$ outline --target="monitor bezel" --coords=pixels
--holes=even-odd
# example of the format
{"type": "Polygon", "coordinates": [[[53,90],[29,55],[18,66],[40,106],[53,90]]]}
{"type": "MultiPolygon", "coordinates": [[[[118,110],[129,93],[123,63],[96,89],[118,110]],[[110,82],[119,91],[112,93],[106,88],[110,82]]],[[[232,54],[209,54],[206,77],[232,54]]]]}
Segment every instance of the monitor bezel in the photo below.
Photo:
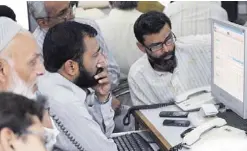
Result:
{"type": "Polygon", "coordinates": [[[211,41],[212,53],[211,60],[212,58],[211,69],[211,86],[212,96],[216,98],[216,100],[217,100],[222,103],[228,108],[232,110],[232,111],[236,113],[244,119],[247,119],[247,103],[246,94],[247,94],[245,82],[247,78],[247,63],[246,59],[247,57],[247,53],[245,53],[247,48],[246,46],[247,42],[246,38],[247,32],[245,27],[235,24],[230,22],[213,19],[212,18],[211,25],[211,41]],[[244,31],[244,43],[245,41],[244,48],[244,78],[243,89],[244,87],[243,94],[243,102],[242,102],[231,95],[227,92],[222,89],[216,85],[214,83],[214,66],[213,68],[214,62],[214,38],[214,23],[229,27],[238,29],[244,31]]]}

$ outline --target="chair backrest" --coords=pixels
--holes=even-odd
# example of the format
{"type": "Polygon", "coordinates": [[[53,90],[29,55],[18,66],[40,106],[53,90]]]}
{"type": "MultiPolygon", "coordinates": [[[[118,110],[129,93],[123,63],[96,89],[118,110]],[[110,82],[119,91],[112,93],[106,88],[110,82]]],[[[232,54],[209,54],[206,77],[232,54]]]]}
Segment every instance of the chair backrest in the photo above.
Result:
{"type": "Polygon", "coordinates": [[[113,90],[112,91],[113,95],[118,99],[120,100],[121,104],[131,106],[133,105],[131,99],[130,94],[129,87],[127,79],[123,79],[121,80],[120,81],[120,85],[119,83],[118,87],[113,90]]]}

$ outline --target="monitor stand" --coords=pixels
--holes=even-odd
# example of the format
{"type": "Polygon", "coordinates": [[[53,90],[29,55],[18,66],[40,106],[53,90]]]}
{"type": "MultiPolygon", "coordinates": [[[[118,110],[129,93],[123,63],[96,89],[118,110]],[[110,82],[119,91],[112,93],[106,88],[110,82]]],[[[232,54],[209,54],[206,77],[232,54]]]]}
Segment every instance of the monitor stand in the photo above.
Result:
{"type": "Polygon", "coordinates": [[[247,120],[245,120],[238,115],[236,113],[229,109],[225,110],[227,111],[221,113],[220,111],[217,115],[217,116],[226,120],[227,124],[228,125],[242,130],[247,131],[247,120]]]}

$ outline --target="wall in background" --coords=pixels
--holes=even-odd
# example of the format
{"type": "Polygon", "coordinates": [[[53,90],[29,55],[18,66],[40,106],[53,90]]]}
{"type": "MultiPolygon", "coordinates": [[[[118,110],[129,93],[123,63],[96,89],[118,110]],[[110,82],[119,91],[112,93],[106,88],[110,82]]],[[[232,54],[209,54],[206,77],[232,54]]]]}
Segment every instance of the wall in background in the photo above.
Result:
{"type": "Polygon", "coordinates": [[[12,9],[15,13],[16,15],[16,19],[19,24],[23,27],[28,30],[29,28],[28,17],[27,2],[24,0],[20,1],[22,0],[17,0],[11,1],[1,0],[0,3],[0,5],[6,5],[12,9]]]}

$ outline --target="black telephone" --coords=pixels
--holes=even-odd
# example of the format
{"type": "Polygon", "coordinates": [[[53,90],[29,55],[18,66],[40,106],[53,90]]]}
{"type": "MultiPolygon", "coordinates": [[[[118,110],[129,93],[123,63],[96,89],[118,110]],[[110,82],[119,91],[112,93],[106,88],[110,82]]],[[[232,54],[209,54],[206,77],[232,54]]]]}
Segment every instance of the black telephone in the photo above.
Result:
{"type": "Polygon", "coordinates": [[[157,104],[145,105],[133,106],[129,108],[127,113],[123,119],[123,124],[125,125],[129,125],[130,123],[130,115],[134,113],[133,112],[137,110],[152,109],[163,107],[171,105],[174,105],[175,104],[173,100],[174,99],[172,99],[167,102],[169,103],[161,103],[157,104]]]}
{"type": "Polygon", "coordinates": [[[85,151],[85,150],[79,142],[75,140],[75,139],[71,134],[65,127],[59,119],[59,118],[54,115],[51,115],[50,112],[50,108],[48,108],[48,111],[52,118],[58,126],[63,132],[65,135],[76,148],[80,151],[85,151]]]}

